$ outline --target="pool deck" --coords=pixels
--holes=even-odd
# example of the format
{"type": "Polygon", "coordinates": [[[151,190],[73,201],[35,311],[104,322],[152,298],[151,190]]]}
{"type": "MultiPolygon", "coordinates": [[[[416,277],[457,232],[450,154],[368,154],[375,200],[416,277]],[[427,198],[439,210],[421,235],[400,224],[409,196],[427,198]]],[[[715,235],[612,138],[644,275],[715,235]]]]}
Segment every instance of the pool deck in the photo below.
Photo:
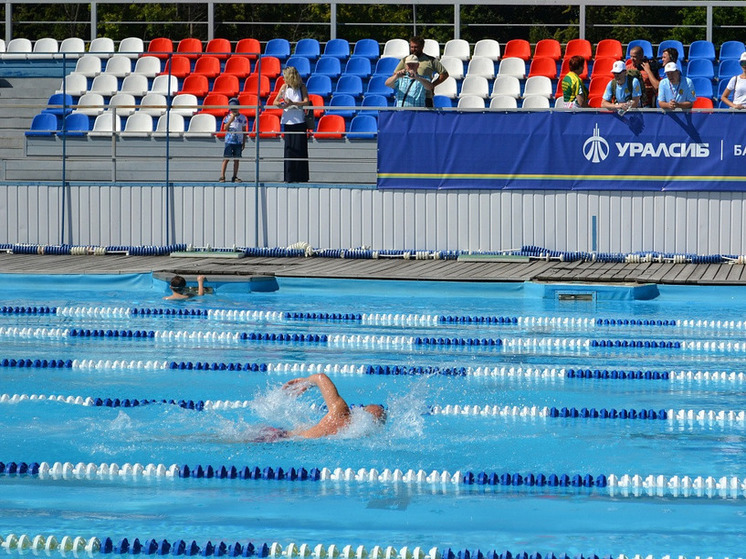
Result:
{"type": "Polygon", "coordinates": [[[746,266],[733,264],[616,263],[547,261],[538,259],[528,261],[452,260],[407,260],[400,258],[371,259],[293,258],[245,257],[237,258],[146,256],[105,255],[101,256],[2,254],[0,256],[0,273],[37,274],[123,274],[148,272],[183,275],[189,279],[195,275],[220,276],[225,280],[232,276],[244,280],[249,276],[299,277],[357,279],[428,280],[490,282],[514,282],[533,281],[552,282],[689,284],[694,285],[746,285],[746,266]]]}

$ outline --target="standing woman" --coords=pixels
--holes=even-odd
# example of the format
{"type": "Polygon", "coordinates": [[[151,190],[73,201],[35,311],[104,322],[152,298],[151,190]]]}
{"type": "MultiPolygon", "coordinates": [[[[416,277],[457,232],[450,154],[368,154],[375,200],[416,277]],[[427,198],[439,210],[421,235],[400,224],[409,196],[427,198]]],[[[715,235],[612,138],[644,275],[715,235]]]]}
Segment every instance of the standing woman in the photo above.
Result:
{"type": "Polygon", "coordinates": [[[275,99],[274,104],[283,108],[282,122],[284,129],[284,182],[308,182],[309,178],[308,155],[308,143],[304,111],[303,107],[309,105],[308,93],[295,67],[289,66],[283,70],[284,84],[275,99]]]}
{"type": "Polygon", "coordinates": [[[724,103],[733,108],[738,109],[746,108],[746,53],[742,53],[740,59],[740,64],[742,71],[741,75],[733,76],[730,80],[726,88],[723,92],[721,99],[724,103]],[[730,101],[729,97],[732,91],[734,93],[734,97],[733,101],[730,101]]]}

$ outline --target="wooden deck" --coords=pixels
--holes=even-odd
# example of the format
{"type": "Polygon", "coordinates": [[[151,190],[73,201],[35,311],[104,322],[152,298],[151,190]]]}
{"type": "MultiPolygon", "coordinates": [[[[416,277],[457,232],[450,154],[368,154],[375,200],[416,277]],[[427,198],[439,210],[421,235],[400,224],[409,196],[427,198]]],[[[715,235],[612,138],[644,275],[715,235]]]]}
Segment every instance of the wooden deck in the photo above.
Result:
{"type": "Polygon", "coordinates": [[[528,281],[561,282],[690,284],[705,285],[746,285],[746,266],[726,264],[685,264],[651,263],[629,264],[586,262],[565,262],[536,260],[525,262],[407,260],[399,259],[355,260],[319,258],[176,258],[165,256],[131,256],[117,255],[95,256],[24,255],[0,254],[0,273],[37,274],[120,274],[154,272],[192,276],[197,274],[231,276],[273,275],[279,277],[303,277],[326,278],[464,281],[489,282],[519,282],[528,281]]]}

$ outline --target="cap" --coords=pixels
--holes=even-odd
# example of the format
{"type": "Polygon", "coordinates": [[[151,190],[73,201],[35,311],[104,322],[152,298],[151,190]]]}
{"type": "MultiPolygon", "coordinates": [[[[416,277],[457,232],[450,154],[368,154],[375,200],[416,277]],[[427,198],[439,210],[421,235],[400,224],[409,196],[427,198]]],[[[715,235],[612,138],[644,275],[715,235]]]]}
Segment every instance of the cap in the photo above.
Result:
{"type": "Polygon", "coordinates": [[[620,60],[614,62],[612,68],[611,72],[615,74],[620,73],[627,70],[624,62],[620,60]]]}
{"type": "Polygon", "coordinates": [[[417,56],[415,55],[408,55],[404,60],[405,64],[407,64],[414,63],[419,64],[419,60],[417,56]]]}
{"type": "Polygon", "coordinates": [[[746,52],[745,52],[741,54],[740,58],[740,62],[742,63],[746,61],[746,52]]]}
{"type": "Polygon", "coordinates": [[[240,104],[238,99],[236,98],[232,98],[228,101],[228,105],[236,105],[236,106],[240,104]]]}
{"type": "Polygon", "coordinates": [[[665,65],[664,69],[665,73],[678,71],[678,67],[676,63],[674,62],[670,62],[665,65]]]}

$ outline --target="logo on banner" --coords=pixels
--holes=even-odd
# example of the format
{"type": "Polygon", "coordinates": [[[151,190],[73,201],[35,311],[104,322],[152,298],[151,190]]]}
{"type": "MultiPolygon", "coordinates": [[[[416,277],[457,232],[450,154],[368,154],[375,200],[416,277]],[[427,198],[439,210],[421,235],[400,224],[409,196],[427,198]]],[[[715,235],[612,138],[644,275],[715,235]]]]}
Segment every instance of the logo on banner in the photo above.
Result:
{"type": "Polygon", "coordinates": [[[593,163],[598,163],[606,159],[609,154],[609,144],[600,134],[599,126],[595,124],[593,135],[585,141],[582,148],[584,157],[589,161],[593,163]]]}

